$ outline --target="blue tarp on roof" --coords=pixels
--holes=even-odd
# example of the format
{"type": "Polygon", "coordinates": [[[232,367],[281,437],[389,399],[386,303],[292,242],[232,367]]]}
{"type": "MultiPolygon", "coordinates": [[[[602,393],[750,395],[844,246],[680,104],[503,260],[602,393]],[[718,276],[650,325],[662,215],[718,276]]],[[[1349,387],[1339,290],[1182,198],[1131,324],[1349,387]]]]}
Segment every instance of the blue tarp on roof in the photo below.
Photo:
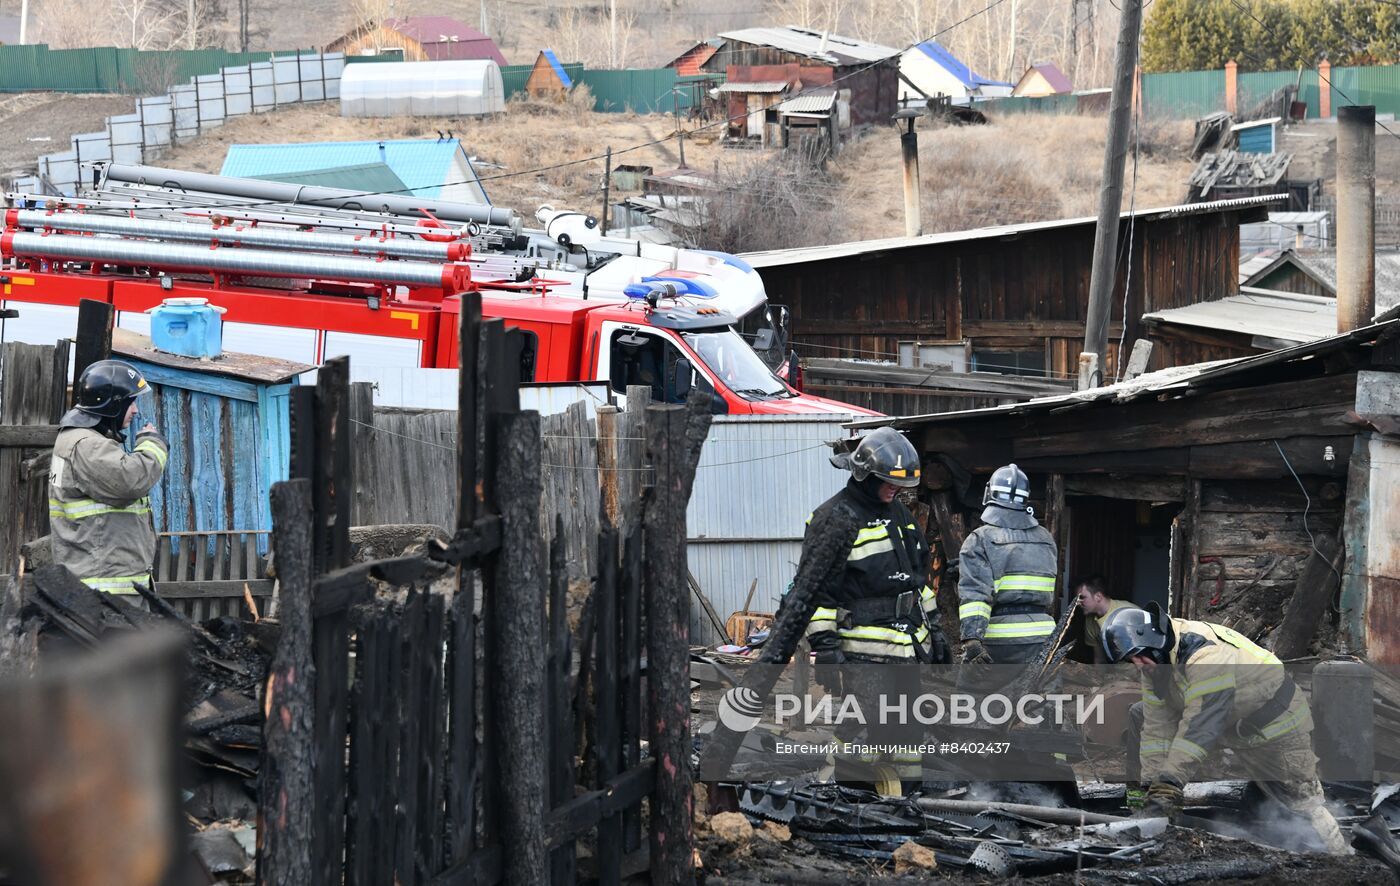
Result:
{"type": "Polygon", "coordinates": [[[551,49],[543,49],[542,52],[556,74],[565,88],[572,88],[573,84],[570,77],[566,72],[563,66],[551,49]]]}
{"type": "Polygon", "coordinates": [[[457,183],[462,177],[456,162],[459,158],[473,181],[466,189],[475,192],[469,199],[478,202],[488,202],[483,188],[458,139],[430,140],[407,139],[401,140],[334,142],[291,144],[246,144],[229,146],[221,175],[241,177],[277,176],[343,167],[376,164],[384,164],[402,181],[407,193],[432,198],[441,198],[444,185],[457,183]]]}
{"type": "Polygon", "coordinates": [[[918,44],[918,48],[961,82],[963,86],[969,89],[990,85],[1012,87],[1011,83],[987,79],[971,71],[969,67],[935,41],[931,40],[918,44]]]}

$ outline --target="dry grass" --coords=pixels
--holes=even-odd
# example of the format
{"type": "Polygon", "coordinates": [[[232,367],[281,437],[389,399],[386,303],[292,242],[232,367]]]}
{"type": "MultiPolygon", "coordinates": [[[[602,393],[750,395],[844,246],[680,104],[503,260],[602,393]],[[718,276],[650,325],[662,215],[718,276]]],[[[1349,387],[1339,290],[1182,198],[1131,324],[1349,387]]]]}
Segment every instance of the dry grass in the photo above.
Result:
{"type": "MultiPolygon", "coordinates": [[[[176,168],[218,172],[229,144],[436,137],[438,129],[463,139],[494,203],[514,208],[528,217],[543,203],[595,212],[601,207],[602,160],[569,163],[601,155],[611,144],[615,164],[648,165],[660,170],[678,166],[677,142],[671,139],[624,153],[622,149],[672,136],[673,119],[666,115],[607,114],[590,111],[586,97],[564,103],[512,102],[506,114],[489,119],[396,118],[341,118],[335,104],[304,106],[236,120],[198,140],[175,149],[158,162],[176,168]]],[[[920,134],[923,230],[930,233],[1002,224],[1085,216],[1096,213],[1106,124],[1102,117],[1013,115],[980,127],[926,127],[920,134]]],[[[777,155],[724,150],[714,141],[714,129],[686,142],[687,163],[755,195],[735,211],[738,216],[772,219],[759,235],[749,221],[722,225],[725,247],[738,250],[831,243],[904,234],[899,141],[894,129],[881,127],[844,149],[824,172],[794,172],[777,155]]],[[[1139,209],[1180,203],[1192,165],[1188,157],[1191,124],[1176,121],[1143,128],[1135,201],[1139,209]]],[[[1127,208],[1133,173],[1129,162],[1123,206],[1127,208]]]]}
{"type": "MultiPolygon", "coordinates": [[[[963,230],[982,226],[1093,215],[1097,210],[1106,128],[1105,118],[1070,116],[1010,115],[983,126],[926,128],[919,136],[923,228],[926,233],[963,230]]],[[[841,152],[832,172],[844,188],[844,202],[850,209],[847,224],[863,237],[899,236],[904,233],[902,183],[899,142],[895,131],[882,129],[841,152]]],[[[1139,208],[1177,204],[1185,197],[1185,183],[1192,167],[1188,154],[1190,123],[1176,122],[1144,128],[1137,175],[1136,204],[1139,208]]],[[[1131,159],[1125,177],[1124,209],[1128,207],[1133,173],[1131,159]]]]}

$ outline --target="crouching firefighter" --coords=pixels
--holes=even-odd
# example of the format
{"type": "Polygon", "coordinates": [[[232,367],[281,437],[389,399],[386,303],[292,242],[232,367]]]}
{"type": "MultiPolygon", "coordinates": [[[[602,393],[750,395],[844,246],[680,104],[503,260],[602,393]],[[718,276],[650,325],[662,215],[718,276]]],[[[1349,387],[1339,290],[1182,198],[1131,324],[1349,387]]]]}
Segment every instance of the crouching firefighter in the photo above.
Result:
{"type": "MultiPolygon", "coordinates": [[[[917,486],[920,478],[918,451],[903,435],[891,428],[880,428],[864,436],[852,453],[833,455],[831,463],[852,473],[844,489],[816,509],[808,522],[802,554],[804,559],[829,557],[832,552],[814,549],[832,534],[824,531],[828,522],[841,519],[838,510],[853,513],[857,530],[847,549],[841,552],[826,584],[816,593],[816,606],[805,631],[815,657],[817,681],[830,690],[872,700],[882,694],[915,692],[919,684],[918,664],[946,664],[951,660],[947,644],[938,622],[936,594],[925,584],[930,560],[930,550],[910,510],[896,498],[901,489],[917,486]],[[870,664],[915,666],[911,668],[863,667],[870,664]]],[[[916,753],[898,761],[886,756],[884,762],[896,764],[899,779],[919,778],[921,760],[916,753]]]]}
{"type": "Polygon", "coordinates": [[[151,390],[137,369],[119,360],[96,361],[83,372],[75,387],[75,407],[63,416],[53,451],[49,480],[49,501],[54,562],[65,566],[88,586],[112,594],[135,594],[135,584],[148,585],[157,545],[148,494],[161,477],[168,458],[168,444],[150,423],[140,429],[131,453],[124,448],[125,431],[137,413],[137,398],[151,390]]]}
{"type": "Polygon", "coordinates": [[[1239,633],[1217,624],[1167,617],[1155,602],[1148,610],[1129,608],[1110,613],[1103,625],[1103,648],[1110,662],[1130,661],[1141,671],[1143,700],[1131,709],[1128,755],[1138,754],[1139,772],[1149,780],[1145,814],[1175,816],[1184,804],[1184,788],[1203,761],[1227,748],[1265,793],[1307,821],[1329,853],[1350,854],[1335,819],[1325,806],[1311,743],[1312,719],[1308,704],[1278,658],[1239,633]]]}
{"type": "Polygon", "coordinates": [[[975,664],[1011,664],[1031,662],[1053,632],[1056,622],[1052,615],[1057,567],[1057,548],[1051,533],[1038,523],[1029,504],[1029,480],[1014,463],[995,470],[983,494],[982,524],[967,537],[960,551],[959,614],[963,662],[975,664]]]}

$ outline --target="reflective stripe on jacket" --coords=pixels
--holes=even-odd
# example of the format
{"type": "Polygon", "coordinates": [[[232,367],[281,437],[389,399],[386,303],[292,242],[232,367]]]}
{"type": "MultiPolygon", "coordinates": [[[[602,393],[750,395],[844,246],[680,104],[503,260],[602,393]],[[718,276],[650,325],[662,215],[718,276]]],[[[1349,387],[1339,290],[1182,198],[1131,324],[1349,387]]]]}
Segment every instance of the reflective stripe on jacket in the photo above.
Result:
{"type": "Polygon", "coordinates": [[[1056,621],[1048,614],[1053,610],[1057,564],[1057,550],[1052,536],[1028,512],[988,506],[981,515],[984,523],[967,537],[960,552],[959,613],[961,639],[980,639],[989,645],[1041,642],[1053,632],[1056,621]],[[1002,611],[1013,606],[1012,612],[1002,611]]]}
{"type": "Polygon", "coordinates": [[[91,428],[63,428],[54,445],[49,478],[49,500],[54,562],[64,565],[89,586],[111,593],[134,593],[133,583],[148,581],[155,554],[156,540],[148,494],[161,477],[168,455],[166,444],[156,436],[145,436],[129,454],[121,443],[91,428]]]}
{"type": "Polygon", "coordinates": [[[1280,659],[1230,628],[1203,622],[1172,618],[1175,642],[1169,653],[1169,665],[1159,665],[1150,676],[1143,675],[1144,721],[1140,757],[1143,776],[1151,780],[1167,774],[1184,784],[1190,781],[1191,770],[1220,746],[1256,747],[1288,734],[1312,729],[1311,713],[1303,694],[1296,690],[1287,709],[1262,727],[1257,734],[1237,729],[1241,719],[1249,716],[1273,699],[1287,677],[1280,659]]]}
{"type": "Polygon", "coordinates": [[[832,587],[825,588],[805,631],[813,650],[839,649],[844,653],[866,659],[916,659],[915,643],[927,646],[930,630],[919,622],[918,612],[910,612],[907,631],[893,617],[877,619],[871,624],[855,623],[846,604],[853,601],[895,597],[908,591],[918,595],[909,602],[927,614],[930,624],[936,621],[936,596],[926,584],[930,552],[910,510],[897,500],[887,504],[869,497],[853,480],[845,488],[819,507],[808,520],[807,539],[815,538],[823,521],[828,519],[838,501],[856,513],[860,528],[846,556],[845,567],[832,587]]]}

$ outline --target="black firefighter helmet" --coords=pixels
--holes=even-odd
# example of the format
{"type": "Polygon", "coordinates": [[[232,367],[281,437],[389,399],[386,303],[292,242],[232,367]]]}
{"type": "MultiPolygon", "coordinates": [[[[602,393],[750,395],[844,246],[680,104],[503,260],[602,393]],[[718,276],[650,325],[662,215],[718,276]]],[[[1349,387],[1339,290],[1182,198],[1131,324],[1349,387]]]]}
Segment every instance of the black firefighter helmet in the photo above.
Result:
{"type": "Polygon", "coordinates": [[[129,405],[137,396],[150,390],[143,376],[135,368],[124,362],[115,360],[102,360],[90,364],[81,375],[75,387],[75,409],[92,416],[102,418],[123,418],[129,405]]]}
{"type": "Polygon", "coordinates": [[[1122,662],[1135,655],[1146,655],[1163,664],[1173,641],[1171,620],[1154,601],[1146,610],[1133,607],[1121,608],[1107,615],[1102,626],[1102,643],[1108,659],[1113,662],[1122,662]]]}
{"type": "Polygon", "coordinates": [[[860,483],[871,476],[900,487],[914,487],[920,483],[920,462],[918,453],[913,445],[904,435],[890,427],[881,427],[861,438],[853,452],[833,455],[830,462],[837,467],[850,470],[854,479],[860,483]]]}

